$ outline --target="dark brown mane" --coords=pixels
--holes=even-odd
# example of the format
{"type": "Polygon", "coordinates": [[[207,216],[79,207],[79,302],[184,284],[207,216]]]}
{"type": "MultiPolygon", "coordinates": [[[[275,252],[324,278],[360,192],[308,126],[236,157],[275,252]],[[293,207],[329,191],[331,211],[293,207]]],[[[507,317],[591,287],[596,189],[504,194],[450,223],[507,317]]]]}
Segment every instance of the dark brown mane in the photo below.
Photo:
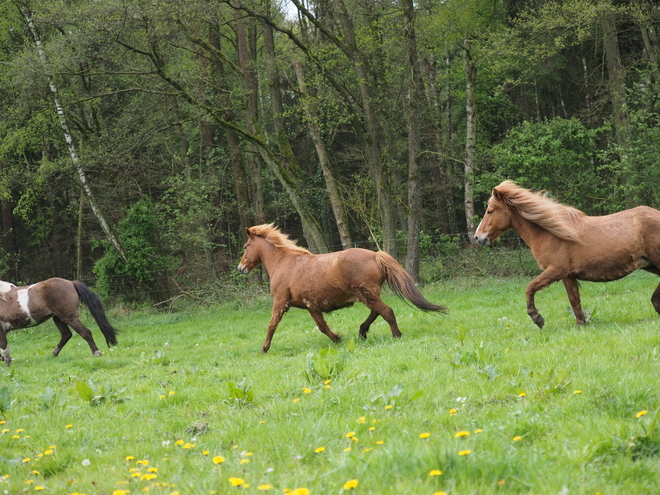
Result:
{"type": "Polygon", "coordinates": [[[581,211],[575,208],[563,205],[548,197],[542,192],[534,192],[520,187],[512,181],[507,180],[494,188],[494,195],[508,205],[516,209],[523,218],[540,226],[561,239],[582,243],[579,232],[575,224],[577,220],[587,215],[581,211]]]}
{"type": "Polygon", "coordinates": [[[297,245],[295,241],[291,239],[285,234],[280,231],[273,223],[269,224],[264,224],[252,227],[248,229],[252,234],[262,237],[276,248],[292,250],[312,254],[308,250],[297,245]]]}

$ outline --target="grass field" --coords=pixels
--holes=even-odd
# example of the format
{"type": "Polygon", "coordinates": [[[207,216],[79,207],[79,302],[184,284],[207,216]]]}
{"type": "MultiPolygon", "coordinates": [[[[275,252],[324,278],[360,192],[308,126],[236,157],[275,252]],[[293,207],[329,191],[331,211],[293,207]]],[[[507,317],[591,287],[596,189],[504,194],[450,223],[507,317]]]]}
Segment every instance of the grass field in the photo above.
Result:
{"type": "MultiPolygon", "coordinates": [[[[627,494],[660,492],[660,433],[654,428],[660,401],[660,319],[649,302],[658,278],[640,272],[615,283],[582,285],[583,304],[593,320],[587,327],[576,327],[561,283],[537,295],[537,305],[547,324],[539,331],[526,314],[523,292],[528,279],[459,279],[422,287],[427,299],[450,307],[449,315],[438,317],[413,310],[388,293],[386,300],[395,310],[404,338],[394,341],[385,322],[377,319],[366,341],[357,340],[358,325],[369,313],[361,304],[328,316],[330,327],[345,338],[337,346],[316,330],[308,313],[293,309],[283,318],[268,355],[259,354],[270,315],[270,298],[255,290],[255,296],[209,308],[192,308],[174,313],[110,310],[109,317],[120,330],[119,345],[95,359],[82,339],[76,335],[56,359],[50,354],[60,336],[52,323],[8,334],[13,367],[0,370],[0,493],[171,494],[280,493],[309,494],[511,494],[627,494]]],[[[104,341],[99,331],[85,315],[99,345],[104,341]]]]}

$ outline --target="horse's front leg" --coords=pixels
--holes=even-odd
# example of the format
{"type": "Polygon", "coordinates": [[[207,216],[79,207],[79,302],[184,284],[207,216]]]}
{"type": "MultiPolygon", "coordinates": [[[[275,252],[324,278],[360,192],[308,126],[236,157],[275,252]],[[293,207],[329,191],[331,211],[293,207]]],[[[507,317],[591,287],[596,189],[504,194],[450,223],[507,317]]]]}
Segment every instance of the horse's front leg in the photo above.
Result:
{"type": "Polygon", "coordinates": [[[6,367],[10,367],[11,360],[8,347],[6,335],[6,331],[0,328],[0,360],[4,362],[6,367]]]}
{"type": "Polygon", "coordinates": [[[67,324],[62,321],[58,316],[54,315],[53,317],[53,321],[61,334],[61,338],[55,349],[53,351],[53,356],[58,356],[60,352],[64,346],[70,339],[72,337],[72,333],[67,324]]]}
{"type": "Polygon", "coordinates": [[[308,308],[308,310],[315,322],[320,331],[330,338],[333,342],[338,343],[341,341],[341,337],[330,330],[321,312],[317,310],[313,310],[308,308]]]}
{"type": "Polygon", "coordinates": [[[283,316],[289,309],[289,301],[285,300],[281,301],[275,300],[273,304],[272,315],[270,322],[268,326],[267,335],[261,350],[262,353],[266,353],[269,350],[273,336],[277,327],[283,316]]]}
{"type": "Polygon", "coordinates": [[[566,290],[572,309],[576,319],[576,324],[587,324],[586,318],[581,307],[581,303],[578,283],[576,279],[571,277],[564,277],[562,281],[566,290]]]}
{"type": "Polygon", "coordinates": [[[534,300],[536,292],[537,292],[543,289],[562,278],[558,273],[549,269],[547,269],[531,282],[528,285],[526,289],[527,309],[528,314],[539,328],[543,328],[544,324],[544,320],[538,311],[535,305],[534,300]]]}

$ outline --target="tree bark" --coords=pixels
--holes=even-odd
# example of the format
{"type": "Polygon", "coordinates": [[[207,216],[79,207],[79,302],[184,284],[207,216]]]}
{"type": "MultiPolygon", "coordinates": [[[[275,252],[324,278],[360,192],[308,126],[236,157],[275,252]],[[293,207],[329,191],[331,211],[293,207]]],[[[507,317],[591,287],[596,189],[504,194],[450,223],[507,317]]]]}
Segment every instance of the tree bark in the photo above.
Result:
{"type": "Polygon", "coordinates": [[[608,83],[613,114],[616,138],[620,149],[620,154],[623,159],[623,150],[628,148],[630,140],[630,119],[626,110],[627,100],[625,82],[625,71],[621,62],[616,24],[614,18],[606,15],[601,21],[601,25],[603,32],[603,43],[609,79],[608,83]]]}
{"type": "Polygon", "coordinates": [[[470,51],[470,43],[467,39],[464,52],[466,84],[466,156],[464,168],[464,199],[465,215],[468,237],[471,239],[475,231],[474,214],[474,205],[473,182],[475,159],[476,131],[476,106],[475,95],[476,65],[473,60],[470,51]]]}
{"type": "Polygon", "coordinates": [[[404,34],[406,42],[407,63],[408,107],[407,117],[408,121],[408,182],[407,249],[405,263],[405,268],[415,281],[419,281],[419,245],[421,225],[421,193],[420,174],[421,140],[420,131],[421,123],[419,106],[423,95],[423,89],[420,70],[418,64],[417,43],[415,29],[415,11],[413,0],[402,0],[404,15],[404,34]]]}
{"type": "Polygon", "coordinates": [[[24,6],[20,6],[21,12],[25,19],[34,40],[38,55],[45,74],[49,82],[49,87],[53,97],[60,123],[69,151],[72,162],[76,170],[83,190],[93,212],[111,245],[117,250],[123,260],[127,262],[127,256],[118,239],[115,235],[101,210],[97,204],[90,186],[87,180],[84,169],[79,159],[64,109],[60,102],[58,91],[53,78],[49,71],[45,52],[43,48],[39,33],[33,21],[32,16],[28,9],[24,6]]]}
{"type": "Polygon", "coordinates": [[[303,106],[306,116],[307,125],[314,144],[323,174],[330,203],[332,208],[343,249],[347,249],[352,247],[352,241],[346,218],[346,214],[337,182],[332,171],[329,154],[324,144],[318,122],[318,118],[315,105],[313,102],[306,85],[303,69],[299,61],[294,60],[293,65],[297,76],[299,88],[303,99],[303,106]]]}

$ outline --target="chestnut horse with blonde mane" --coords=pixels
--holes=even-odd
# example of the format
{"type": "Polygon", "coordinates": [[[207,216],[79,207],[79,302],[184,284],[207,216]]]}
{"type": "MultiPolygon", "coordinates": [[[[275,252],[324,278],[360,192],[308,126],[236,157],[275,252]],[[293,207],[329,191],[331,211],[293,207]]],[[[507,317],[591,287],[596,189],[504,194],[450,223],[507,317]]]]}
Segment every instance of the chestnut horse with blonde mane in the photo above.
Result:
{"type": "MultiPolygon", "coordinates": [[[[605,216],[589,216],[574,208],[562,205],[540,193],[519,187],[513,182],[507,180],[495,187],[489,200],[486,212],[475,233],[475,239],[481,246],[492,242],[503,232],[509,229],[515,230],[529,247],[543,272],[526,287],[527,313],[541,329],[545,321],[537,310],[534,301],[535,293],[561,279],[565,288],[578,325],[586,323],[579,295],[578,280],[601,282],[616,280],[639,268],[660,276],[660,212],[650,207],[642,206],[605,216]]],[[[660,314],[660,284],[650,298],[655,310],[660,314]]]]}
{"type": "Polygon", "coordinates": [[[382,284],[386,281],[397,296],[407,300],[423,311],[444,312],[446,308],[428,302],[418,290],[412,278],[394,258],[383,251],[375,252],[366,249],[354,248],[332,253],[316,255],[299,246],[272,224],[265,224],[246,229],[248,240],[244,246],[245,252],[237,269],[245,275],[262,262],[268,271],[273,299],[272,316],[261,352],[269,351],[273,335],[281,319],[290,307],[308,309],[319,330],[335,342],[339,342],[342,338],[330,330],[322,314],[349,306],[358,301],[363,303],[372,311],[367,319],[361,324],[359,334],[361,338],[366,338],[370,325],[380,315],[389,323],[393,337],[401,337],[393,310],[382,301],[380,295],[382,284]]]}
{"type": "Polygon", "coordinates": [[[81,281],[71,281],[60,278],[51,278],[28,286],[18,287],[8,282],[0,281],[0,361],[4,361],[6,366],[10,366],[11,360],[7,343],[6,333],[14,329],[20,329],[38,325],[51,317],[60,333],[61,338],[52,354],[57,357],[61,350],[72,336],[71,327],[87,342],[94,356],[101,355],[88,328],[81,323],[79,317],[79,305],[84,303],[100,328],[109,346],[117,344],[116,329],[108,322],[100,298],[81,281]]]}

